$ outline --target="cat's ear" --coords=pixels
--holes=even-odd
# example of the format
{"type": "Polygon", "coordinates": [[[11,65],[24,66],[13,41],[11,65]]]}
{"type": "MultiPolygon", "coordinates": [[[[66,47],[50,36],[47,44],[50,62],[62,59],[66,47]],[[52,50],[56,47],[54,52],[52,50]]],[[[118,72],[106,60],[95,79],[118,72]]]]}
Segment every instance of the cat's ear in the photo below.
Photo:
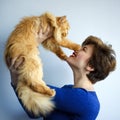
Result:
{"type": "Polygon", "coordinates": [[[57,21],[60,23],[64,23],[66,20],[66,16],[61,16],[63,17],[57,17],[57,21]]]}
{"type": "Polygon", "coordinates": [[[48,20],[53,27],[57,28],[57,26],[56,17],[50,13],[46,12],[48,13],[45,14],[48,20]]]}

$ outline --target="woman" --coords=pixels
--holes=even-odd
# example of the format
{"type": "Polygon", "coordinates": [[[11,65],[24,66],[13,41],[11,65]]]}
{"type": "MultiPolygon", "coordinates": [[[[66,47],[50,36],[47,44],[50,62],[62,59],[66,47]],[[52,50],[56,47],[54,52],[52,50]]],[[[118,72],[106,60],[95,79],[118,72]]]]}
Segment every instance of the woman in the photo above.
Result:
{"type": "MultiPolygon", "coordinates": [[[[61,88],[56,87],[48,85],[52,88],[55,89],[56,93],[55,97],[53,99],[54,102],[56,107],[53,112],[47,115],[44,119],[45,120],[95,120],[99,112],[100,106],[96,93],[93,86],[95,83],[104,79],[108,76],[111,71],[114,71],[116,64],[115,54],[111,47],[112,46],[108,46],[102,42],[103,41],[98,38],[93,36],[89,36],[82,44],[82,48],[78,51],[74,51],[72,55],[66,59],[67,62],[71,68],[73,72],[74,80],[74,84],[72,85],[66,85],[61,88]]],[[[17,68],[23,61],[19,62],[21,63],[14,63],[10,69],[11,74],[11,78],[13,87],[16,85],[17,73],[17,68]]],[[[50,37],[50,32],[44,33],[43,34],[41,30],[40,42],[46,40],[46,35],[50,37]]],[[[35,118],[30,112],[28,116],[35,118]]],[[[10,65],[11,64],[10,60],[8,60],[10,65]]],[[[25,108],[26,112],[28,112],[25,108]]]]}

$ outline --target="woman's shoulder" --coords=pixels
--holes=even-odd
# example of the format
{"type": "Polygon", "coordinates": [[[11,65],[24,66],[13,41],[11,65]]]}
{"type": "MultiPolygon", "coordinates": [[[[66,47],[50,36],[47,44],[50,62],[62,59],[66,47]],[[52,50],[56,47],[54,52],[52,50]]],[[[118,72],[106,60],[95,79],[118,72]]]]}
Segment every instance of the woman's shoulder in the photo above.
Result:
{"type": "Polygon", "coordinates": [[[63,88],[73,88],[73,85],[71,84],[67,84],[62,87],[63,88]]]}
{"type": "Polygon", "coordinates": [[[90,93],[97,93],[94,91],[89,91],[84,88],[75,88],[73,84],[69,84],[65,85],[61,88],[65,88],[68,89],[66,88],[71,89],[81,91],[87,92],[90,93]]]}

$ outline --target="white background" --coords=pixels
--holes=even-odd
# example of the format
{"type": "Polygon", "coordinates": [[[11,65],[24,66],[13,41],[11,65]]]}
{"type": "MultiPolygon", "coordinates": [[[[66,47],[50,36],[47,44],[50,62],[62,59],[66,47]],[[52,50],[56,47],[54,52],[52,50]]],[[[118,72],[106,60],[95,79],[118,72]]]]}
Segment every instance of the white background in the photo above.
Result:
{"type": "MultiPolygon", "coordinates": [[[[95,89],[98,95],[101,104],[101,108],[97,120],[120,120],[120,95],[119,91],[120,81],[119,75],[120,77],[120,47],[119,43],[120,39],[120,0],[0,0],[0,120],[30,120],[20,105],[18,101],[10,84],[10,77],[9,72],[5,65],[3,55],[5,43],[8,37],[17,23],[25,16],[40,15],[45,12],[48,11],[52,13],[57,16],[66,15],[71,27],[68,37],[73,41],[77,43],[81,44],[84,39],[90,35],[94,35],[101,38],[105,42],[112,44],[113,50],[114,48],[116,52],[117,62],[117,66],[116,71],[112,73],[103,81],[95,84],[95,89]]],[[[55,55],[48,51],[40,47],[41,57],[43,62],[44,74],[44,80],[49,84],[61,87],[65,84],[73,83],[73,79],[72,72],[68,65],[63,61],[59,60],[55,55]]],[[[66,54],[68,55],[72,53],[72,51],[65,49],[66,54]]]]}

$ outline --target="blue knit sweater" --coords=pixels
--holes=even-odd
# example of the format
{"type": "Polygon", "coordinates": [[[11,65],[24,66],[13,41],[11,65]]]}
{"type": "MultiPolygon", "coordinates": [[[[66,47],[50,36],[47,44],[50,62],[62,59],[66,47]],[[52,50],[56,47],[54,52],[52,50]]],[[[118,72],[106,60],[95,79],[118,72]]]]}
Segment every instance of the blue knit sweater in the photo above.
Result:
{"type": "MultiPolygon", "coordinates": [[[[99,112],[100,106],[99,101],[95,92],[93,91],[88,91],[82,88],[73,88],[73,85],[66,85],[61,88],[56,87],[52,86],[49,85],[50,88],[55,89],[56,93],[56,94],[53,100],[55,102],[56,108],[53,112],[44,118],[44,120],[95,120],[99,112]]],[[[33,114],[28,112],[26,109],[22,104],[20,100],[19,100],[21,104],[29,116],[33,118],[37,118],[33,114]]]]}
{"type": "Polygon", "coordinates": [[[91,91],[88,91],[82,88],[73,88],[73,85],[66,85],[61,88],[59,88],[51,86],[50,87],[56,90],[56,95],[54,99],[52,100],[54,101],[56,106],[56,110],[55,110],[49,115],[44,119],[47,120],[95,120],[99,112],[100,106],[99,101],[95,92],[91,91]]]}

